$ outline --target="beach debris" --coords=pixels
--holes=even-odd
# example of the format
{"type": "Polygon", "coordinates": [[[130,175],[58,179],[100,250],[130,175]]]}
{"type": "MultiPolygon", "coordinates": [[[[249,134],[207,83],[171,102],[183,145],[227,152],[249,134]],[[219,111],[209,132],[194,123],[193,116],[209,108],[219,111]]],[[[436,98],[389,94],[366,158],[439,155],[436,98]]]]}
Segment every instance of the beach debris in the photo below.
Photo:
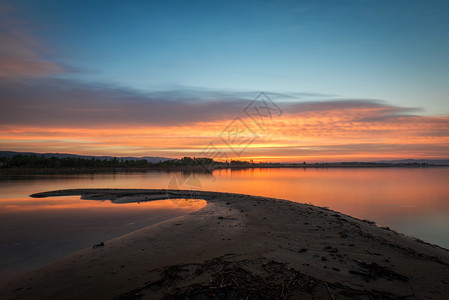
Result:
{"type": "Polygon", "coordinates": [[[342,238],[346,238],[349,236],[345,233],[343,233],[339,236],[342,238]]]}
{"type": "Polygon", "coordinates": [[[105,242],[101,242],[98,244],[93,245],[92,249],[93,248],[94,249],[100,247],[104,247],[105,244],[103,243],[105,242]]]}
{"type": "Polygon", "coordinates": [[[371,220],[364,219],[360,221],[367,223],[371,225],[376,225],[376,222],[371,220]]]}
{"type": "Polygon", "coordinates": [[[147,284],[144,288],[134,290],[115,299],[139,299],[132,296],[143,295],[145,289],[155,291],[163,289],[166,298],[175,299],[285,299],[295,291],[296,295],[312,296],[316,283],[315,279],[289,267],[288,264],[264,258],[235,260],[232,253],[206,261],[202,264],[194,265],[193,273],[188,271],[193,266],[185,265],[176,265],[159,270],[161,279],[147,284]],[[198,282],[197,278],[204,278],[204,282],[198,282]]]}
{"type": "Polygon", "coordinates": [[[262,257],[254,258],[241,258],[237,255],[232,253],[199,263],[181,264],[156,269],[149,272],[152,279],[143,286],[113,298],[117,300],[152,299],[152,295],[163,295],[163,299],[313,299],[397,299],[401,296],[386,292],[360,288],[356,289],[343,284],[325,281],[305,274],[291,267],[286,263],[262,257]]]}
{"type": "Polygon", "coordinates": [[[370,251],[367,249],[365,249],[364,252],[370,255],[376,256],[380,256],[383,254],[379,253],[370,251]]]}
{"type": "Polygon", "coordinates": [[[334,252],[338,252],[340,251],[336,248],[329,245],[327,247],[326,245],[323,249],[329,252],[336,253],[334,252]]]}
{"type": "Polygon", "coordinates": [[[326,281],[325,284],[330,295],[332,300],[336,299],[335,298],[332,292],[327,283],[326,281]]]}
{"type": "Polygon", "coordinates": [[[439,264],[449,267],[449,263],[442,261],[439,257],[433,256],[418,252],[411,248],[402,246],[399,244],[391,242],[381,237],[377,236],[378,237],[372,238],[374,239],[380,243],[381,245],[388,246],[399,251],[408,256],[419,259],[432,261],[439,264]]]}
{"type": "Polygon", "coordinates": [[[357,260],[354,260],[362,269],[358,271],[352,270],[348,271],[352,274],[362,276],[368,283],[372,279],[384,278],[390,280],[398,280],[406,282],[410,279],[408,277],[396,272],[389,268],[378,264],[374,262],[373,263],[369,263],[357,260]]]}

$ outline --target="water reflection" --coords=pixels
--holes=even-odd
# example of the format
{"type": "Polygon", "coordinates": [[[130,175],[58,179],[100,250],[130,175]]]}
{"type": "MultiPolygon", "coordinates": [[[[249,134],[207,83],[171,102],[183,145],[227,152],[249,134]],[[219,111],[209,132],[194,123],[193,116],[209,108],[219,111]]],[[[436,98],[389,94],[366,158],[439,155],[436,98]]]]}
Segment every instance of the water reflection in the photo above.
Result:
{"type": "Polygon", "coordinates": [[[0,283],[25,271],[31,270],[76,251],[162,221],[189,213],[205,206],[207,202],[197,199],[175,199],[143,202],[137,203],[125,203],[115,204],[108,200],[103,201],[93,200],[81,200],[79,196],[44,198],[13,197],[18,191],[13,192],[11,186],[8,193],[0,198],[0,259],[0,283]]]}
{"type": "MultiPolygon", "coordinates": [[[[442,246],[449,248],[449,184],[449,168],[425,168],[421,169],[403,168],[394,168],[382,169],[257,169],[217,170],[210,174],[199,172],[163,172],[159,171],[139,173],[91,174],[8,176],[0,177],[0,226],[5,229],[0,232],[0,255],[17,243],[17,249],[26,244],[37,244],[43,247],[39,253],[44,253],[55,245],[50,242],[64,236],[64,227],[71,233],[82,232],[92,236],[87,246],[106,239],[95,234],[103,232],[119,235],[130,228],[134,230],[142,227],[146,224],[198,209],[205,203],[186,207],[169,200],[153,202],[124,204],[114,204],[107,202],[81,200],[77,197],[66,197],[35,199],[27,198],[29,194],[51,190],[76,188],[177,188],[195,191],[200,189],[221,192],[242,193],[280,198],[327,207],[359,218],[373,220],[379,224],[442,246]],[[3,242],[9,239],[8,246],[3,242]],[[51,233],[54,228],[57,232],[51,233]]],[[[63,241],[56,248],[62,249],[63,241]]]]}

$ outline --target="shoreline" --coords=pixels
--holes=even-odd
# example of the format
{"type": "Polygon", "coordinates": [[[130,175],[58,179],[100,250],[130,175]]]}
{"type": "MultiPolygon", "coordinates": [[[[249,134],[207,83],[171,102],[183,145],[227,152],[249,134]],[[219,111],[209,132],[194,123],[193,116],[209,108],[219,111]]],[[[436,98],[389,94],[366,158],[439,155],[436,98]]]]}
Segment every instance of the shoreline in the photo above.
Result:
{"type": "MultiPolygon", "coordinates": [[[[150,226],[109,241],[104,241],[104,247],[85,249],[23,276],[0,289],[0,298],[11,299],[34,299],[39,297],[47,299],[77,299],[86,298],[109,299],[149,299],[160,298],[164,295],[193,298],[214,294],[216,299],[219,295],[255,298],[282,298],[291,295],[304,298],[329,298],[377,297],[389,298],[406,297],[412,299],[444,298],[449,292],[449,250],[377,226],[370,221],[362,220],[324,208],[285,200],[240,194],[194,191],[194,198],[207,200],[207,205],[199,211],[150,226]]],[[[39,193],[31,196],[41,197],[81,195],[83,199],[108,199],[117,203],[182,198],[192,198],[192,191],[128,189],[77,189],[39,193]]]]}
{"type": "Polygon", "coordinates": [[[112,168],[114,167],[100,168],[15,168],[6,167],[0,168],[0,176],[17,175],[50,175],[59,174],[63,175],[70,174],[83,174],[133,172],[146,172],[150,171],[169,172],[190,172],[211,173],[215,170],[233,170],[256,169],[276,168],[311,169],[358,169],[362,168],[375,169],[405,168],[409,169],[436,168],[448,168],[449,165],[425,164],[400,164],[378,163],[321,163],[317,164],[309,164],[305,165],[299,164],[257,164],[253,166],[231,166],[215,167],[207,169],[201,166],[174,166],[152,167],[142,167],[144,168],[134,167],[130,168],[124,167],[112,168]]]}

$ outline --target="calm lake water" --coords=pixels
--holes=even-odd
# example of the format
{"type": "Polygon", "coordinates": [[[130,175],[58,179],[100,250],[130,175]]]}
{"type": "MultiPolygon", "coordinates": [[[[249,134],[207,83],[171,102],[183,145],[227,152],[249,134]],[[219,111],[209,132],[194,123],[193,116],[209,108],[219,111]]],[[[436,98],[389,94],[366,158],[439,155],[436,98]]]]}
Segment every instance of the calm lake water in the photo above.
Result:
{"type": "Polygon", "coordinates": [[[161,221],[198,210],[205,205],[205,201],[176,201],[168,200],[140,203],[114,204],[109,201],[80,200],[79,197],[29,198],[29,194],[50,190],[76,188],[172,188],[253,194],[285,199],[327,207],[359,218],[372,220],[382,226],[388,226],[397,231],[449,248],[449,168],[426,168],[348,169],[276,169],[216,170],[212,175],[188,172],[162,172],[99,174],[0,176],[0,283],[5,277],[35,268],[75,251],[161,221]]]}

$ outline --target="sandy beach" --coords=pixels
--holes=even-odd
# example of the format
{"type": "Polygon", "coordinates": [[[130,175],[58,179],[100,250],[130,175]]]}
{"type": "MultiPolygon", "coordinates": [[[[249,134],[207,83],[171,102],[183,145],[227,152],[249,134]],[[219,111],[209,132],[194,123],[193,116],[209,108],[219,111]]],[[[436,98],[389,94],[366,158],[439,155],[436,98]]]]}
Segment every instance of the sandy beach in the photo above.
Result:
{"type": "Polygon", "coordinates": [[[47,192],[31,195],[35,197],[48,197],[79,195],[87,201],[105,199],[118,203],[186,198],[204,199],[208,204],[199,211],[153,225],[109,241],[99,241],[99,246],[80,251],[27,274],[0,288],[0,299],[261,299],[446,299],[449,295],[449,250],[377,226],[368,220],[361,220],[324,208],[278,199],[238,194],[195,191],[111,189],[79,189],[47,192]]]}

